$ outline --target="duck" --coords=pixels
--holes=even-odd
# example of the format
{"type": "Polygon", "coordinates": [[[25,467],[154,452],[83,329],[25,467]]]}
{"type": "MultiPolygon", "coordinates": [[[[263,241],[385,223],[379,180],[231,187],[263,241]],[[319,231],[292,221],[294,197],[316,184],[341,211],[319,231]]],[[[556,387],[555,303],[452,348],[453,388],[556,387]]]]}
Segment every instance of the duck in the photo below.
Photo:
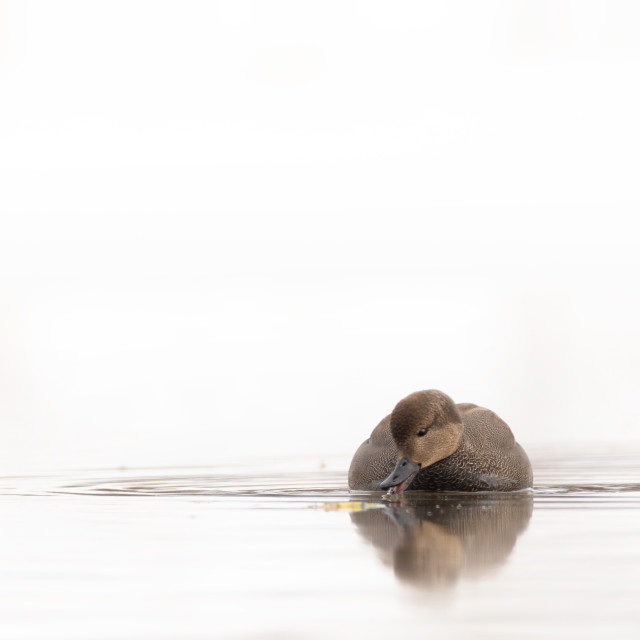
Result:
{"type": "Polygon", "coordinates": [[[356,491],[387,491],[391,494],[398,494],[404,491],[461,491],[465,492],[526,490],[533,486],[533,474],[531,464],[525,451],[516,441],[510,427],[494,411],[469,403],[456,404],[448,395],[437,389],[414,392],[398,402],[392,412],[377,425],[369,438],[362,443],[353,457],[348,474],[349,489],[356,491]]]}

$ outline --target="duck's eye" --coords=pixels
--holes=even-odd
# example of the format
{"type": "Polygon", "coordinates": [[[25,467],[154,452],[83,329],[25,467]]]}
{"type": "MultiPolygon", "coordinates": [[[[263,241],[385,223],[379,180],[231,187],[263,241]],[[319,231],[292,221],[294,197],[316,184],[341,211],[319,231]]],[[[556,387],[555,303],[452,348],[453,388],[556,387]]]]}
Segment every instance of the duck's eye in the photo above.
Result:
{"type": "Polygon", "coordinates": [[[420,437],[424,436],[427,432],[427,427],[423,427],[425,428],[420,429],[418,433],[416,434],[420,437]]]}

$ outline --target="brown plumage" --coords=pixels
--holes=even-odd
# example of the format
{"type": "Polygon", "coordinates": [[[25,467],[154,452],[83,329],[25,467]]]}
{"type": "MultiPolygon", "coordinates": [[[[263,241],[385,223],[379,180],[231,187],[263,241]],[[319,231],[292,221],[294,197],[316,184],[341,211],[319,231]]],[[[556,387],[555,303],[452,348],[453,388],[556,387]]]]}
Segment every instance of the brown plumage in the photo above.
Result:
{"type": "Polygon", "coordinates": [[[516,442],[509,426],[493,412],[473,404],[456,404],[444,393],[434,390],[413,393],[399,402],[391,414],[383,419],[356,452],[350,466],[348,479],[350,490],[381,490],[381,484],[386,478],[385,487],[397,485],[399,490],[452,491],[510,491],[531,487],[533,479],[530,462],[522,447],[516,442]],[[400,481],[403,472],[398,468],[403,460],[408,462],[413,472],[400,481]]]}

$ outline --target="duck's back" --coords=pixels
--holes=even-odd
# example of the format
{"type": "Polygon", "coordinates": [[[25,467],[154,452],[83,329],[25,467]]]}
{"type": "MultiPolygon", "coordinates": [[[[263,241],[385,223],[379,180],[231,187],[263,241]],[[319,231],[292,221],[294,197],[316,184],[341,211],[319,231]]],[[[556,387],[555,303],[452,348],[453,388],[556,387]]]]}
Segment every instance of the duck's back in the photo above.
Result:
{"type": "MultiPolygon", "coordinates": [[[[516,441],[508,425],[491,410],[467,403],[457,404],[464,426],[463,440],[458,450],[448,457],[422,469],[407,489],[412,490],[439,491],[508,491],[526,488],[532,486],[532,472],[529,460],[523,449],[516,441]]],[[[369,438],[359,447],[351,463],[348,479],[350,488],[358,490],[379,490],[379,484],[393,469],[399,454],[390,432],[390,416],[386,416],[376,427],[369,438]]]]}
{"type": "Polygon", "coordinates": [[[377,425],[369,438],[362,443],[354,455],[348,474],[349,489],[356,490],[375,491],[380,489],[380,484],[384,478],[388,476],[394,468],[398,455],[398,451],[391,434],[390,425],[390,414],[377,425]]]}

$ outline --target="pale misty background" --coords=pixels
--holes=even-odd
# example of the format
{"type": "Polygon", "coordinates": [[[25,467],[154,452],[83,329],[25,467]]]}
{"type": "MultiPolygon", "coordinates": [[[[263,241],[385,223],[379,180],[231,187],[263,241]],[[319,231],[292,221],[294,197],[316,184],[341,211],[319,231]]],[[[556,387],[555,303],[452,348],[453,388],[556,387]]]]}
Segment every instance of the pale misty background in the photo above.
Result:
{"type": "Polygon", "coordinates": [[[0,466],[6,472],[126,465],[190,465],[264,456],[350,454],[400,398],[417,389],[440,388],[456,399],[491,407],[510,423],[520,443],[637,443],[640,438],[639,238],[637,231],[640,165],[639,5],[634,2],[248,2],[128,2],[0,2],[0,466]]]}

